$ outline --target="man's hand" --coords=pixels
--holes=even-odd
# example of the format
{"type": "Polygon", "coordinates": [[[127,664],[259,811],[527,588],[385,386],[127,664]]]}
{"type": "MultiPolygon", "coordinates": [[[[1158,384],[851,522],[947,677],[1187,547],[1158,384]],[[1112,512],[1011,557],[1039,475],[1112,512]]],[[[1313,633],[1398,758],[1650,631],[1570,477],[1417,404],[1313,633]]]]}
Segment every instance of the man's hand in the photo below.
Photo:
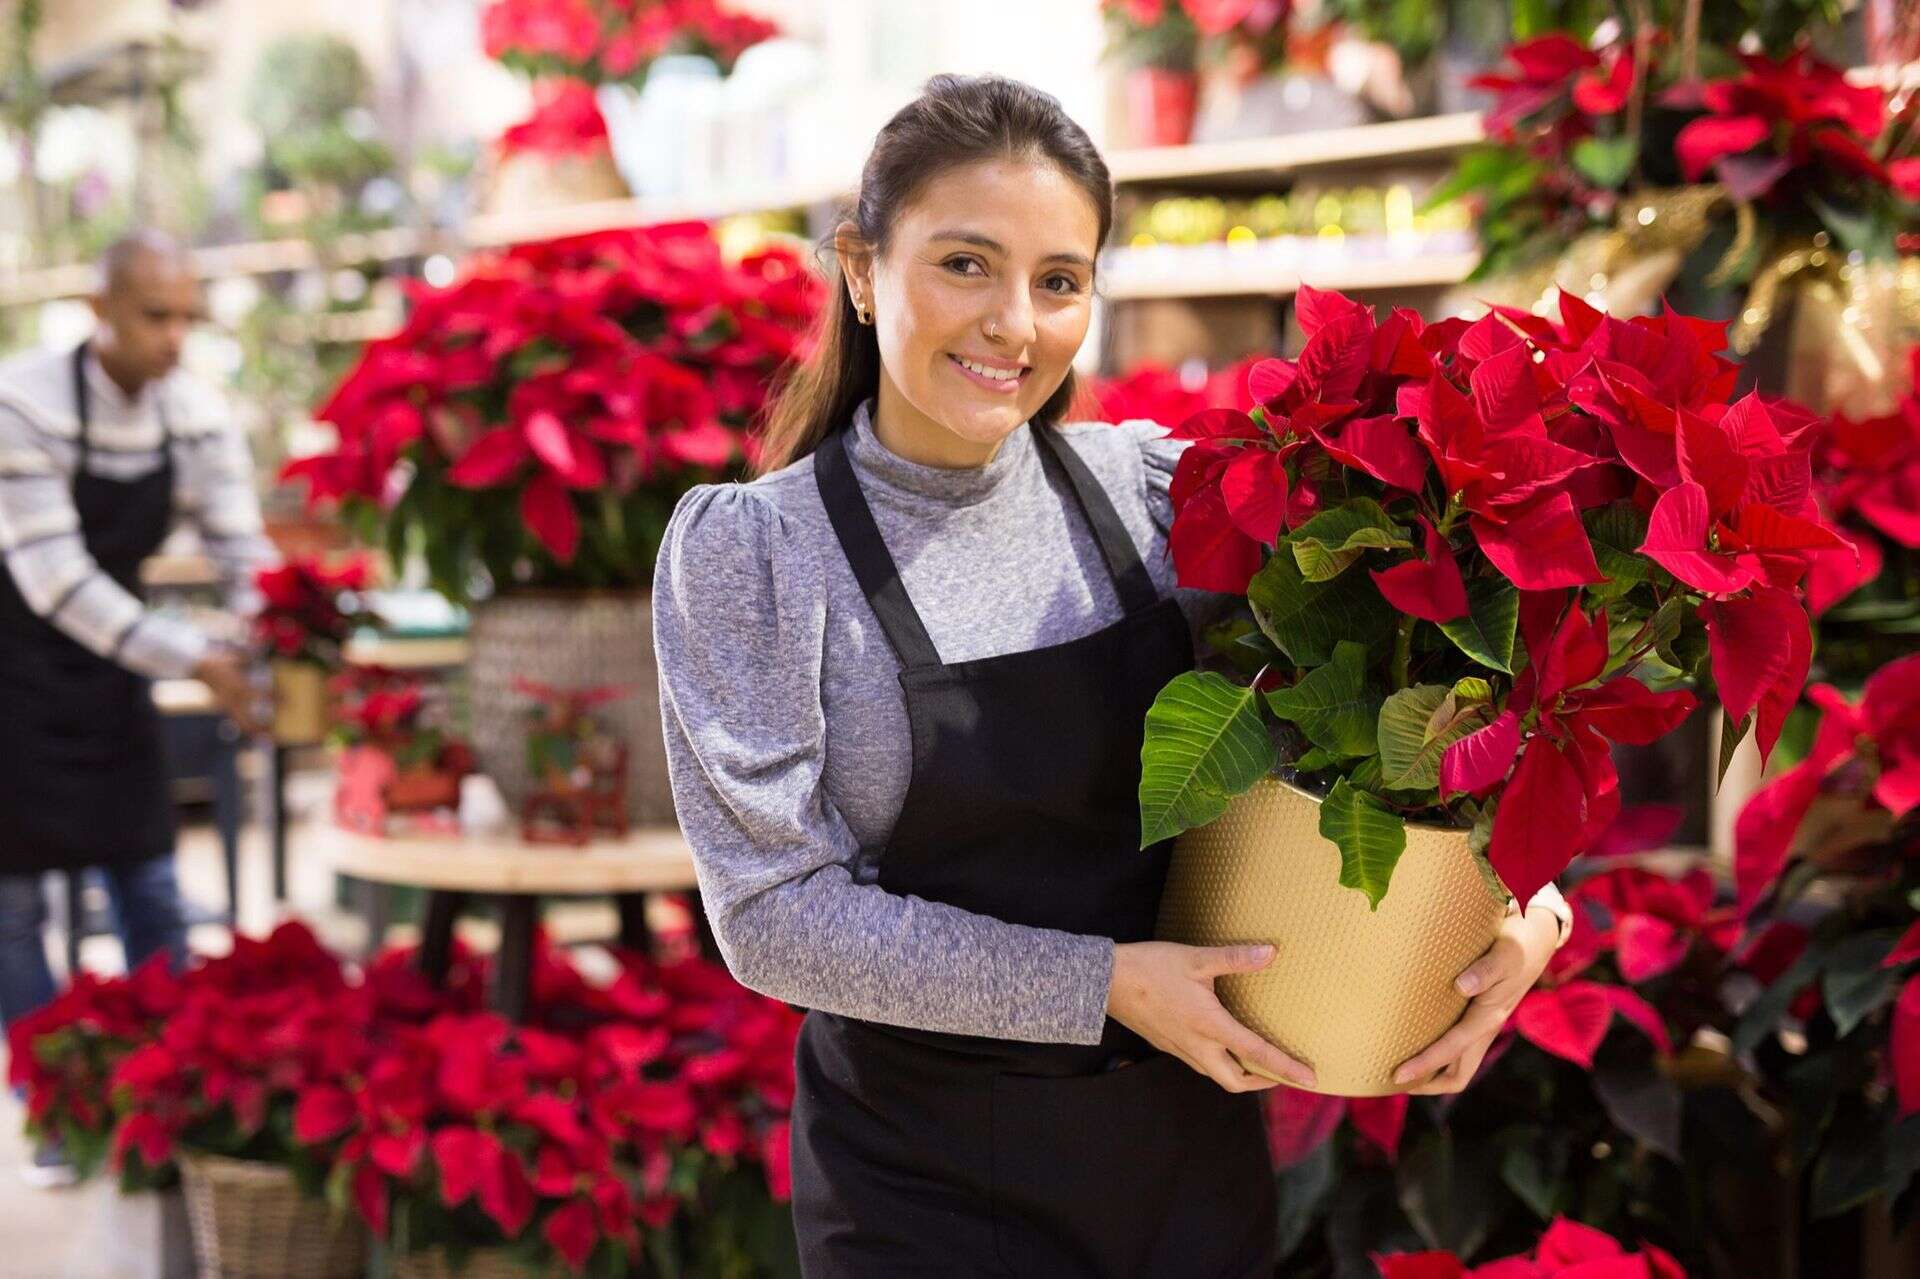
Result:
{"type": "Polygon", "coordinates": [[[1554,952],[1559,929],[1559,919],[1543,907],[1526,914],[1509,914],[1493,944],[1455,979],[1458,990],[1473,997],[1460,1020],[1431,1045],[1401,1065],[1394,1077],[1396,1085],[1414,1085],[1406,1090],[1415,1094],[1457,1093],[1469,1084],[1504,1022],[1540,976],[1554,952]]]}
{"type": "Polygon", "coordinates": [[[234,651],[216,648],[210,651],[194,668],[193,676],[207,686],[220,708],[243,732],[251,735],[264,732],[268,726],[263,704],[271,696],[253,684],[244,657],[234,651]]]}

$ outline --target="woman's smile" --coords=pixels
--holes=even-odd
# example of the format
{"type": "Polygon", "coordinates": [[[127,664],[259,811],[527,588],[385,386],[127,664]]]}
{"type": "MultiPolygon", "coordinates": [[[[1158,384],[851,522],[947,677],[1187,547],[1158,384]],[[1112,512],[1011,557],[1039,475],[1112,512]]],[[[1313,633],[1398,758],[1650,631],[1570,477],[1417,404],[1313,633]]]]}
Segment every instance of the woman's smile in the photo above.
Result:
{"type": "Polygon", "coordinates": [[[948,352],[947,357],[961,376],[978,386],[996,395],[1014,395],[1032,372],[1032,367],[1003,361],[958,356],[948,352]]]}

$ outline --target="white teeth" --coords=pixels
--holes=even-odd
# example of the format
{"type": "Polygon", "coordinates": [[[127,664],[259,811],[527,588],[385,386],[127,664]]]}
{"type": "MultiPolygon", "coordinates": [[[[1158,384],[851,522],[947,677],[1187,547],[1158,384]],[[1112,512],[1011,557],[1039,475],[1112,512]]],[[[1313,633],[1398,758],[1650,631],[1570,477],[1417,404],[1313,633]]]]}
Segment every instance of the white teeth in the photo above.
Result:
{"type": "Polygon", "coordinates": [[[981,375],[996,380],[1011,380],[1017,378],[1020,374],[1020,369],[1000,370],[992,369],[974,362],[962,359],[956,359],[964,367],[981,375]]]}

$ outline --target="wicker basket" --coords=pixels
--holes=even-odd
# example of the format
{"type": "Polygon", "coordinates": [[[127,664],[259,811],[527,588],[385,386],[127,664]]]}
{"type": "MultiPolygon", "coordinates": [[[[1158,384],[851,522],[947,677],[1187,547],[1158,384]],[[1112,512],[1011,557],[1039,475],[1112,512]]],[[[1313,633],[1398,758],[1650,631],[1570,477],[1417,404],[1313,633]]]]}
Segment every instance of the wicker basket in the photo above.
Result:
{"type": "Polygon", "coordinates": [[[1339,849],[1318,833],[1319,800],[1292,785],[1269,777],[1232,802],[1220,818],[1177,838],[1159,918],[1158,937],[1191,945],[1272,943],[1276,958],[1260,972],[1224,976],[1215,983],[1223,1004],[1243,1023],[1315,1070],[1318,1093],[1374,1097],[1405,1091],[1391,1080],[1395,1069],[1457,1022],[1467,1003],[1451,983],[1496,938],[1506,909],[1476,867],[1464,831],[1409,825],[1405,850],[1377,912],[1360,891],[1339,885],[1339,849]]]}
{"type": "Polygon", "coordinates": [[[639,591],[522,591],[484,602],[474,610],[470,630],[469,682],[474,751],[481,769],[491,777],[514,812],[519,813],[536,784],[526,763],[527,698],[513,687],[517,676],[565,688],[610,684],[624,687],[626,695],[595,712],[628,747],[628,813],[634,825],[672,824],[675,816],[667,772],[654,653],[650,593],[639,591]]]}
{"type": "Polygon", "coordinates": [[[202,1154],[184,1154],[179,1160],[185,1201],[192,1232],[199,1279],[356,1279],[364,1273],[369,1238],[357,1217],[335,1211],[322,1201],[302,1194],[289,1170],[277,1165],[202,1154]]]}
{"type": "Polygon", "coordinates": [[[539,1270],[531,1269],[508,1250],[498,1248],[480,1249],[467,1254],[463,1264],[455,1265],[440,1248],[404,1254],[389,1253],[387,1260],[387,1273],[391,1279],[560,1279],[566,1272],[555,1263],[539,1270]]]}

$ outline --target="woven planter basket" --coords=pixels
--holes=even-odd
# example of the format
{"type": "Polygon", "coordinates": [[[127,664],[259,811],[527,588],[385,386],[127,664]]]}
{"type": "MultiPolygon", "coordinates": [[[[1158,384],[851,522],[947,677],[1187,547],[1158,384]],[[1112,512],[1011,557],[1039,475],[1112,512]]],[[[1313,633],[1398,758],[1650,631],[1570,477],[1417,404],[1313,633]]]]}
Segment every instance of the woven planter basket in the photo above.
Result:
{"type": "Polygon", "coordinates": [[[1393,1071],[1456,1022],[1468,1003],[1452,982],[1497,937],[1506,909],[1476,867],[1464,831],[1409,824],[1405,849],[1377,912],[1362,892],[1339,885],[1339,849],[1318,832],[1319,800],[1296,787],[1269,777],[1233,801],[1219,819],[1177,837],[1159,917],[1158,937],[1190,945],[1274,944],[1276,956],[1263,971],[1223,976],[1215,982],[1222,1003],[1244,1024],[1315,1070],[1317,1093],[1372,1097],[1405,1091],[1391,1080],[1393,1071]]]}
{"type": "Polygon", "coordinates": [[[629,745],[628,812],[634,825],[671,824],[675,818],[666,765],[653,644],[650,592],[529,591],[487,601],[475,607],[470,627],[469,688],[474,751],[479,767],[491,777],[516,815],[534,784],[526,764],[526,714],[531,702],[513,687],[518,676],[560,687],[620,685],[627,695],[594,712],[629,745]]]}
{"type": "Polygon", "coordinates": [[[420,1252],[388,1255],[387,1272],[391,1279],[562,1279],[566,1271],[556,1263],[539,1269],[530,1268],[506,1249],[481,1249],[468,1253],[463,1264],[456,1266],[440,1248],[420,1252]]]}
{"type": "Polygon", "coordinates": [[[369,1239],[360,1220],[300,1191],[290,1171],[277,1165],[202,1154],[183,1154],[179,1160],[185,1202],[192,1233],[199,1279],[357,1279],[364,1273],[369,1239]]]}

